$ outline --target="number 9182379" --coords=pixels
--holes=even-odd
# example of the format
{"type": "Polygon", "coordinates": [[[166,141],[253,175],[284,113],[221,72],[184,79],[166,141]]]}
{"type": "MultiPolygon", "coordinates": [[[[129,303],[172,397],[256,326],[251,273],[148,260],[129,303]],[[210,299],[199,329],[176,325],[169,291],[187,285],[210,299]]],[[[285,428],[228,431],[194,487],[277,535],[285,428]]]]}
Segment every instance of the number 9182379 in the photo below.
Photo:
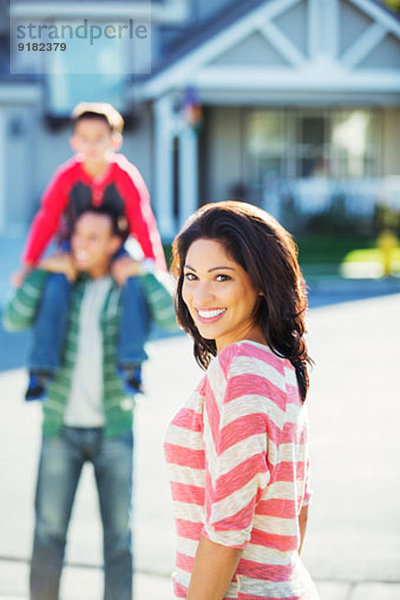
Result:
{"type": "Polygon", "coordinates": [[[50,52],[57,51],[62,51],[62,52],[66,51],[67,47],[66,43],[62,42],[63,43],[57,42],[29,42],[23,43],[21,42],[17,44],[18,51],[50,52]]]}

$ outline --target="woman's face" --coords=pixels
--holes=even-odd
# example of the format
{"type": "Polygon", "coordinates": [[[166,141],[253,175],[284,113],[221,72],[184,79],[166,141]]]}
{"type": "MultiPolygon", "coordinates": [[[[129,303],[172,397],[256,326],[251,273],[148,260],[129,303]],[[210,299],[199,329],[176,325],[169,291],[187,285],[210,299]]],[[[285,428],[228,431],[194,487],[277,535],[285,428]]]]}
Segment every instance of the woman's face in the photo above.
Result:
{"type": "Polygon", "coordinates": [[[265,343],[260,328],[254,324],[253,318],[255,306],[260,300],[259,290],[255,289],[246,271],[236,262],[229,255],[222,244],[218,241],[210,239],[198,239],[189,247],[184,268],[184,281],[182,291],[183,299],[199,332],[202,337],[215,340],[218,352],[230,344],[244,339],[248,339],[265,343]]]}

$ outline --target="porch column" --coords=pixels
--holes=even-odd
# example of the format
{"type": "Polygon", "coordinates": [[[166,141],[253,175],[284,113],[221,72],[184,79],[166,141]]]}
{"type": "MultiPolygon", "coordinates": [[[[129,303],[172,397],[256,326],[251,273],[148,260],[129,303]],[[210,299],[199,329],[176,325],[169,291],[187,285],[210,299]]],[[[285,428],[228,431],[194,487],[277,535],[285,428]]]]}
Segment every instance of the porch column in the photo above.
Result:
{"type": "Polygon", "coordinates": [[[154,105],[155,121],[155,133],[154,137],[155,149],[155,164],[154,175],[155,197],[155,205],[159,230],[162,237],[168,240],[172,239],[176,233],[175,228],[173,209],[173,151],[174,119],[172,99],[168,95],[156,100],[154,105]]]}
{"type": "Polygon", "coordinates": [[[179,189],[180,205],[179,218],[181,226],[193,212],[198,208],[199,194],[199,175],[198,152],[198,137],[193,127],[186,126],[181,129],[179,139],[179,189]]]}

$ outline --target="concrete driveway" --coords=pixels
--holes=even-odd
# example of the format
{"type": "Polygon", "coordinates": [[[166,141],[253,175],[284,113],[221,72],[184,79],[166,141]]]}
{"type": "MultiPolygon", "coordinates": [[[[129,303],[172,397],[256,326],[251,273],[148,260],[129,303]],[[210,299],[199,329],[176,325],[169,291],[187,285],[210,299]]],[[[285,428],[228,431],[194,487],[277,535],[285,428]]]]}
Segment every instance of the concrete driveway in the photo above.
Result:
{"type": "MultiPolygon", "coordinates": [[[[400,295],[391,295],[312,309],[309,316],[310,349],[316,363],[312,376],[311,392],[308,398],[312,433],[313,475],[314,497],[304,559],[318,585],[323,600],[392,600],[400,598],[400,475],[398,465],[400,450],[399,424],[400,420],[399,383],[400,295]]],[[[183,336],[154,342],[152,359],[145,368],[148,395],[139,401],[136,419],[136,510],[137,600],[169,600],[171,596],[169,577],[174,557],[174,538],[169,490],[162,455],[163,433],[171,417],[202,374],[192,358],[191,343],[183,336]]],[[[27,579],[32,527],[33,492],[39,442],[40,408],[37,404],[24,404],[21,399],[26,377],[23,369],[0,373],[0,390],[3,409],[0,425],[1,486],[0,493],[0,598],[27,598],[27,579]]],[[[91,472],[88,468],[81,483],[72,522],[62,596],[66,600],[99,600],[101,596],[101,538],[97,505],[91,472]]]]}

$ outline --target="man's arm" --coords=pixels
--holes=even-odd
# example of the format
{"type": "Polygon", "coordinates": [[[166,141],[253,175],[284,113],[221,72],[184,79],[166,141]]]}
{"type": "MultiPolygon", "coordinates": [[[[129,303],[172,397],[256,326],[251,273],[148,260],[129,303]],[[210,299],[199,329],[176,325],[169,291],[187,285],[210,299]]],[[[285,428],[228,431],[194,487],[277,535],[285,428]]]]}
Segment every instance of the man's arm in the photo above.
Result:
{"type": "Polygon", "coordinates": [[[187,596],[187,600],[223,600],[223,599],[235,572],[242,554],[243,550],[235,548],[223,546],[215,543],[203,536],[200,540],[195,559],[194,566],[187,596]]]}
{"type": "Polygon", "coordinates": [[[4,328],[9,331],[19,331],[30,328],[34,322],[42,295],[48,272],[44,270],[39,269],[31,272],[26,278],[18,289],[14,291],[13,295],[4,309],[2,316],[2,320],[4,328]]]}
{"type": "Polygon", "coordinates": [[[6,307],[3,314],[3,322],[4,328],[10,331],[17,331],[27,329],[31,327],[36,317],[37,311],[43,292],[46,279],[49,272],[64,274],[71,283],[75,280],[77,271],[72,259],[72,256],[68,253],[57,253],[46,258],[40,263],[39,268],[30,272],[19,287],[15,290],[13,295],[6,307]]]}
{"type": "Polygon", "coordinates": [[[168,273],[155,271],[140,275],[140,283],[145,293],[153,321],[163,329],[169,332],[178,332],[179,330],[172,298],[174,285],[171,277],[168,273]]]}

